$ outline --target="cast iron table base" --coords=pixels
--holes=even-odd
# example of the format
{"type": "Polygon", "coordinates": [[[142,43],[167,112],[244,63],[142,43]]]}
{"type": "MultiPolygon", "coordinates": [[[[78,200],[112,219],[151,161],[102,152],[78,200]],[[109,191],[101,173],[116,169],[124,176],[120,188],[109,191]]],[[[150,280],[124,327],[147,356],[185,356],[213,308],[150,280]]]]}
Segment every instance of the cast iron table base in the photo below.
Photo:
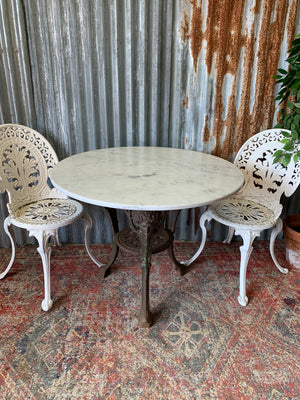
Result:
{"type": "Polygon", "coordinates": [[[107,273],[109,268],[117,258],[119,247],[127,251],[141,254],[142,286],[142,299],[139,317],[139,326],[144,327],[150,327],[153,322],[153,316],[150,310],[149,285],[151,262],[151,256],[164,250],[168,250],[169,255],[177,270],[182,274],[182,266],[176,259],[173,250],[174,233],[176,221],[180,211],[147,211],[125,210],[127,216],[129,221],[130,227],[120,231],[119,230],[116,209],[104,208],[110,221],[113,237],[113,247],[111,256],[108,262],[104,266],[102,263],[103,278],[107,273]]]}

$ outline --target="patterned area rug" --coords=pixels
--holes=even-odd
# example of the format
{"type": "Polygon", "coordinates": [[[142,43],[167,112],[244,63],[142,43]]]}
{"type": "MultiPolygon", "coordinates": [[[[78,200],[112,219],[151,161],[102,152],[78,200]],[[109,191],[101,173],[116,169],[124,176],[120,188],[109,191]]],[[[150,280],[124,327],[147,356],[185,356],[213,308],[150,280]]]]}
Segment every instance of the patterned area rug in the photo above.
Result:
{"type": "MultiPolygon", "coordinates": [[[[41,261],[35,247],[27,246],[18,249],[15,263],[7,277],[0,282],[0,398],[9,400],[18,399],[42,400],[47,399],[107,399],[111,400],[134,399],[164,400],[227,399],[276,400],[299,399],[300,375],[300,312],[299,273],[291,270],[287,275],[281,274],[273,264],[268,251],[268,242],[256,240],[249,264],[247,280],[248,307],[241,307],[237,301],[239,278],[239,243],[227,244],[208,242],[201,256],[184,276],[179,276],[165,252],[154,256],[151,272],[151,308],[155,313],[156,323],[149,329],[139,328],[137,322],[140,303],[140,280],[139,257],[124,253],[120,254],[107,277],[101,281],[99,271],[87,255],[83,245],[67,245],[53,249],[51,270],[53,307],[49,312],[42,312],[43,280],[41,261]]],[[[187,257],[198,247],[196,243],[176,243],[176,252],[187,257]]],[[[285,264],[283,241],[278,241],[275,249],[280,263],[285,264]]],[[[98,257],[109,255],[110,245],[92,247],[98,257]]],[[[10,249],[0,249],[1,270],[10,258],[10,249]]]]}

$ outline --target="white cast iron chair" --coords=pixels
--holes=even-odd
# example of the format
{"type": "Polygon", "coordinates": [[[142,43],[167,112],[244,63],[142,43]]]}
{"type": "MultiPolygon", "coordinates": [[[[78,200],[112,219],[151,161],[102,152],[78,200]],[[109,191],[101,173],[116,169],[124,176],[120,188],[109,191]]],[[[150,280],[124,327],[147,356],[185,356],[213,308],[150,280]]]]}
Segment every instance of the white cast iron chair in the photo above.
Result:
{"type": "Polygon", "coordinates": [[[275,239],[282,228],[282,221],[280,217],[282,209],[280,199],[283,193],[288,197],[292,195],[300,183],[300,162],[295,165],[292,160],[286,169],[279,163],[273,164],[272,154],[284,145],[279,141],[283,139],[282,130],[278,129],[270,129],[258,133],[245,142],[235,157],[234,164],[243,171],[245,180],[243,188],[235,195],[210,205],[200,218],[200,226],[202,230],[202,239],[199,249],[192,258],[181,263],[187,266],[191,264],[201,253],[205,245],[207,233],[205,223],[213,219],[229,227],[228,234],[224,243],[230,243],[234,234],[242,236],[243,244],[240,248],[241,255],[240,266],[240,287],[238,301],[242,306],[246,306],[248,302],[246,294],[246,274],[249,258],[251,254],[253,241],[263,230],[272,228],[270,240],[270,250],[271,256],[277,268],[283,273],[287,273],[288,269],[281,267],[277,261],[274,252],[275,239]]]}
{"type": "Polygon", "coordinates": [[[82,217],[86,221],[85,234],[85,246],[91,258],[99,265],[91,254],[87,243],[89,230],[93,224],[88,214],[83,211],[83,206],[78,202],[70,199],[55,188],[49,188],[49,172],[58,161],[55,151],[46,139],[38,132],[25,126],[14,124],[0,125],[0,193],[7,192],[9,201],[7,205],[9,214],[4,223],[4,229],[10,239],[12,248],[12,257],[5,271],[0,274],[0,279],[4,278],[13,264],[15,256],[15,240],[11,224],[28,230],[30,236],[34,236],[38,242],[38,251],[42,260],[44,276],[44,298],[42,302],[42,310],[47,311],[51,308],[53,303],[50,291],[50,263],[51,247],[49,241],[52,236],[55,244],[59,246],[58,233],[58,228],[70,224],[82,217]]]}

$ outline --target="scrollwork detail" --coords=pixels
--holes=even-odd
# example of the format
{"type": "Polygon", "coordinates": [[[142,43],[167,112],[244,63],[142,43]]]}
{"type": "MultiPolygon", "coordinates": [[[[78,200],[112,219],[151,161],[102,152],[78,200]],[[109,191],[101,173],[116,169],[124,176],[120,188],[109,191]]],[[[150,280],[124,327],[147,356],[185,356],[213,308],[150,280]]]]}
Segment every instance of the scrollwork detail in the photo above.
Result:
{"type": "Polygon", "coordinates": [[[158,231],[162,225],[166,217],[166,212],[156,211],[144,211],[130,210],[125,212],[129,219],[131,225],[133,229],[138,233],[141,231],[147,231],[151,234],[158,231]]]}
{"type": "MultiPolygon", "coordinates": [[[[245,184],[240,193],[241,197],[255,199],[272,209],[272,204],[278,204],[281,196],[284,192],[287,196],[291,195],[298,185],[300,174],[300,168],[299,163],[295,165],[291,163],[286,168],[279,163],[273,165],[273,155],[275,151],[282,147],[280,141],[283,137],[282,133],[280,129],[276,130],[266,130],[262,135],[258,136],[244,145],[236,156],[235,164],[244,172],[245,178],[245,184]]],[[[273,210],[277,214],[282,209],[277,208],[273,210]]]]}
{"type": "Polygon", "coordinates": [[[50,188],[47,182],[49,171],[58,161],[55,151],[42,135],[32,129],[18,125],[3,125],[0,130],[0,157],[1,161],[0,176],[0,188],[1,192],[7,190],[9,197],[9,202],[8,206],[9,210],[13,211],[24,204],[46,197],[57,197],[57,191],[50,188]]]}

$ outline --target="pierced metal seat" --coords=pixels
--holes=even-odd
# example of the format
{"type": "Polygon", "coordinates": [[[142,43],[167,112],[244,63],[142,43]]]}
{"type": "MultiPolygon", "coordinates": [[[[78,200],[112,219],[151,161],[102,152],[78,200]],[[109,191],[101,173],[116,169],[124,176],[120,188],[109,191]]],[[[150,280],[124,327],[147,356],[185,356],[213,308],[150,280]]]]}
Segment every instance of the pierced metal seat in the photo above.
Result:
{"type": "Polygon", "coordinates": [[[49,241],[52,236],[55,244],[59,246],[58,228],[68,225],[81,218],[86,221],[85,234],[85,245],[88,253],[94,261],[99,265],[90,253],[87,242],[92,223],[91,219],[79,202],[68,198],[55,188],[49,187],[49,172],[58,161],[57,155],[48,141],[38,132],[25,126],[14,124],[0,125],[0,193],[7,192],[9,201],[7,205],[9,214],[4,221],[4,229],[11,241],[12,257],[5,271],[0,274],[0,279],[4,278],[10,270],[15,258],[15,239],[11,225],[28,230],[30,236],[34,236],[38,242],[38,251],[42,260],[44,276],[44,298],[42,302],[42,310],[47,311],[51,308],[53,303],[50,291],[50,263],[51,247],[49,241]]]}
{"type": "Polygon", "coordinates": [[[273,152],[283,147],[281,141],[284,137],[281,129],[270,129],[258,133],[245,142],[237,154],[233,163],[243,171],[245,179],[245,183],[242,189],[235,195],[210,205],[200,218],[200,225],[202,232],[202,240],[199,248],[193,257],[181,263],[187,266],[191,264],[201,253],[205,245],[207,234],[205,223],[213,219],[229,227],[228,234],[225,243],[230,243],[234,234],[242,236],[243,244],[240,248],[241,255],[240,266],[240,288],[238,300],[242,306],[246,306],[248,302],[246,294],[246,274],[248,262],[253,248],[252,245],[253,241],[263,230],[272,228],[270,239],[270,250],[271,256],[277,268],[283,273],[287,273],[289,269],[281,267],[275,256],[274,249],[275,240],[282,228],[282,221],[280,217],[282,206],[279,202],[283,193],[287,197],[292,195],[300,183],[300,162],[295,165],[292,160],[286,168],[279,163],[273,164],[273,152]]]}

